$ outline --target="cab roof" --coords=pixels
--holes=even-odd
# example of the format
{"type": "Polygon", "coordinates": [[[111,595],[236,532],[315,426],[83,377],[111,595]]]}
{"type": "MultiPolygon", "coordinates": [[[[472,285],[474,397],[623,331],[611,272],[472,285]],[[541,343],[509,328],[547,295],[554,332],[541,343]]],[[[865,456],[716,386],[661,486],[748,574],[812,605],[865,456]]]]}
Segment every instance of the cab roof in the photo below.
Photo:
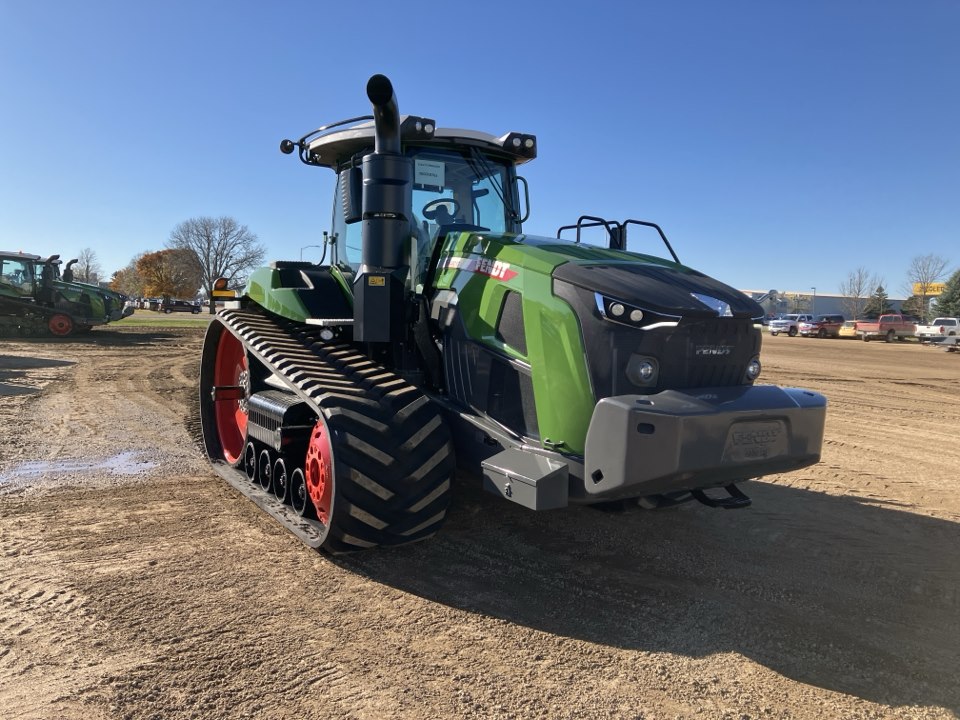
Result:
{"type": "Polygon", "coordinates": [[[47,259],[38,255],[37,255],[15,251],[0,251],[0,257],[11,257],[34,261],[42,261],[47,259]]]}
{"type": "MultiPolygon", "coordinates": [[[[536,158],[536,139],[534,135],[512,132],[498,137],[479,131],[454,128],[437,128],[432,119],[406,115],[401,117],[400,128],[401,142],[443,146],[472,146],[482,150],[489,150],[507,157],[515,166],[536,158]]],[[[366,154],[374,145],[374,124],[371,118],[358,118],[361,122],[342,129],[332,130],[344,123],[337,123],[329,127],[330,132],[323,132],[327,128],[322,128],[307,135],[300,141],[305,144],[304,163],[336,169],[358,155],[366,154]],[[309,139],[318,132],[324,133],[309,139]]]]}

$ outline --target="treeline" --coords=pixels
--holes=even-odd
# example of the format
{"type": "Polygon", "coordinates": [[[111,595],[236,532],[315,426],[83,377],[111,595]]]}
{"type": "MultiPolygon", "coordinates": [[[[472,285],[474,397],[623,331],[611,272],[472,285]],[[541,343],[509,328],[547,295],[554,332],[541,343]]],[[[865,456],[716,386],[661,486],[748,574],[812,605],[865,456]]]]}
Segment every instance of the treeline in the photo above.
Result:
{"type": "MultiPolygon", "coordinates": [[[[212,298],[212,285],[217,278],[224,277],[235,283],[263,261],[265,250],[254,233],[231,217],[199,217],[182,222],[175,227],[163,250],[142,253],[134,257],[126,267],[113,274],[111,288],[133,297],[155,297],[194,298],[201,290],[208,298],[212,298]]],[[[209,306],[213,312],[212,299],[209,306]]]]}
{"type": "Polygon", "coordinates": [[[114,273],[110,284],[112,289],[133,297],[166,297],[193,299],[201,287],[203,274],[200,262],[195,252],[181,249],[168,249],[138,254],[125,268],[114,273]]]}
{"type": "MultiPolygon", "coordinates": [[[[932,316],[960,316],[960,269],[953,272],[946,281],[941,292],[937,292],[948,273],[949,261],[941,256],[930,254],[915,257],[908,268],[906,292],[910,295],[901,306],[902,312],[929,321],[932,316]]],[[[882,279],[871,273],[865,268],[861,267],[850,272],[847,277],[840,285],[840,293],[844,298],[843,304],[846,315],[853,319],[878,315],[890,311],[892,307],[882,279]]]]}

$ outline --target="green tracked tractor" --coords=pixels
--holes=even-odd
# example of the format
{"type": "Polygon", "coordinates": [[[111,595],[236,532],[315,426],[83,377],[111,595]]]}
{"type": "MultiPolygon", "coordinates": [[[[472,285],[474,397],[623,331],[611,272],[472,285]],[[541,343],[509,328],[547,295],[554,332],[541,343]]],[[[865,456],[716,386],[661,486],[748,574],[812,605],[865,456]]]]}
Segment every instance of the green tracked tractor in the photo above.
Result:
{"type": "Polygon", "coordinates": [[[37,255],[19,252],[0,252],[0,334],[15,335],[51,335],[61,337],[88,331],[94,326],[106,323],[111,319],[104,293],[97,287],[63,281],[59,272],[59,254],[47,258],[37,255]]]}
{"type": "Polygon", "coordinates": [[[76,280],[71,266],[77,263],[79,259],[72,259],[66,263],[62,275],[59,274],[59,263],[55,263],[58,278],[75,286],[89,289],[89,291],[99,293],[103,300],[105,313],[110,321],[116,321],[129,316],[134,312],[133,306],[128,303],[129,298],[125,294],[97,285],[76,280]]]}
{"type": "Polygon", "coordinates": [[[212,320],[203,347],[198,388],[204,446],[218,473],[310,545],[334,553],[415,541],[434,535],[445,518],[455,469],[474,477],[494,494],[534,510],[613,502],[663,506],[694,498],[713,507],[740,508],[751,502],[736,482],[811,465],[820,457],[827,400],[808,390],[759,385],[762,308],[740,292],[682,264],[657,225],[643,221],[611,221],[585,216],[553,237],[530,236],[521,229],[530,208],[526,183],[516,169],[536,157],[536,137],[519,132],[495,137],[481,132],[439,128],[431,118],[400,115],[390,80],[377,74],[366,85],[374,115],[336,122],[280,146],[309,166],[332,169],[338,178],[324,264],[277,261],[252,273],[242,294],[212,320]],[[627,250],[627,231],[636,224],[660,231],[665,257],[627,250]],[[607,239],[605,248],[578,242],[584,228],[600,229],[607,239]]]}

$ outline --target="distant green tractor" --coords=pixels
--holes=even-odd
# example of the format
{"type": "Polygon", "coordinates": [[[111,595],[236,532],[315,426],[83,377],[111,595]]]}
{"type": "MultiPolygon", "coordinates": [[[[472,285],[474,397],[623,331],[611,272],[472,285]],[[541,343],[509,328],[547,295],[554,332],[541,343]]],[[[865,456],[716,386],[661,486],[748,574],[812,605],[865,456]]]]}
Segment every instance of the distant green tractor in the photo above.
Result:
{"type": "Polygon", "coordinates": [[[92,286],[66,282],[59,278],[58,254],[47,258],[27,253],[0,251],[0,334],[15,335],[52,335],[61,337],[88,331],[93,326],[110,322],[103,294],[92,286]]]}
{"type": "MultiPolygon", "coordinates": [[[[104,300],[105,312],[111,321],[117,321],[132,314],[134,310],[133,306],[128,304],[128,297],[123,294],[101,286],[75,280],[72,267],[79,259],[72,259],[66,265],[61,277],[56,278],[74,285],[90,289],[100,294],[104,300]]],[[[59,260],[54,263],[56,275],[59,275],[59,260]]]]}

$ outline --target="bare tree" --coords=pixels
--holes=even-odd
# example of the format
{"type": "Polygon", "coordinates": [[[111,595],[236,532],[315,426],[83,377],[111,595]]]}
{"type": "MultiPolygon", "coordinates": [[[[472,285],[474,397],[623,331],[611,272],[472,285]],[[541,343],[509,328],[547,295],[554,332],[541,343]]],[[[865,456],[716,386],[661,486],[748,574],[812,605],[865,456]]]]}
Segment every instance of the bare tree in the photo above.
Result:
{"type": "Polygon", "coordinates": [[[89,248],[84,248],[78,253],[76,266],[73,270],[74,277],[77,281],[87,283],[97,283],[102,272],[95,251],[89,248]]]}
{"type": "Polygon", "coordinates": [[[861,317],[867,304],[867,300],[873,293],[874,289],[882,285],[882,281],[863,267],[859,267],[849,273],[846,279],[840,285],[840,292],[843,297],[842,305],[846,314],[852,319],[857,319],[861,317]]]}
{"type": "Polygon", "coordinates": [[[215,312],[213,293],[213,283],[220,277],[226,277],[231,283],[262,263],[266,250],[258,241],[257,236],[244,225],[240,225],[234,218],[228,217],[213,218],[199,217],[182,222],[174,228],[167,243],[168,248],[191,250],[196,256],[201,272],[201,285],[209,298],[211,314],[215,312]]]}
{"type": "Polygon", "coordinates": [[[929,302],[930,292],[934,284],[940,282],[947,275],[948,260],[940,256],[930,254],[921,256],[917,256],[913,258],[907,272],[907,276],[910,286],[907,294],[917,295],[920,299],[922,304],[922,318],[926,323],[929,313],[929,302]]]}

